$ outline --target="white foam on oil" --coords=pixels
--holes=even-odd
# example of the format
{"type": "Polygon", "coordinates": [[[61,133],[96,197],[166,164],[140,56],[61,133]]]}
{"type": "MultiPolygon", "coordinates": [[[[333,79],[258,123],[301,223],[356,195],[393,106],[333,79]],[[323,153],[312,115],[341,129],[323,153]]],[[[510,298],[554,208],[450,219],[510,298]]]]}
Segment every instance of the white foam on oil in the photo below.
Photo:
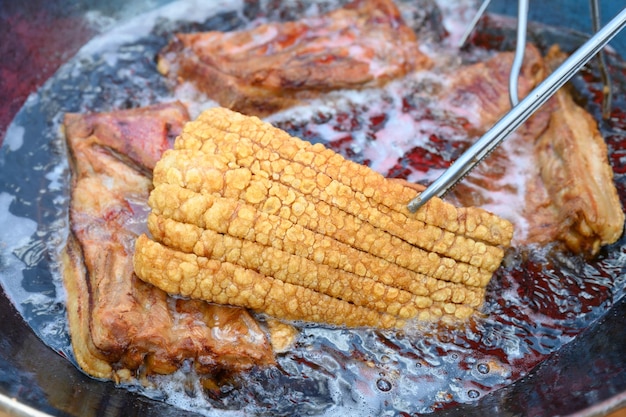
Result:
{"type": "Polygon", "coordinates": [[[25,130],[23,126],[20,126],[12,122],[7,129],[4,139],[4,144],[8,147],[10,151],[15,151],[21,148],[24,142],[24,136],[25,130]]]}
{"type": "Polygon", "coordinates": [[[160,17],[165,17],[169,20],[176,21],[201,22],[220,12],[241,10],[243,4],[242,0],[215,0],[211,1],[193,0],[179,0],[133,18],[121,24],[116,25],[113,29],[101,35],[95,37],[81,48],[79,52],[80,55],[91,55],[108,51],[115,52],[122,44],[129,44],[150,34],[160,17]]]}
{"type": "Polygon", "coordinates": [[[493,182],[497,185],[488,191],[481,191],[489,196],[489,201],[480,207],[508,220],[515,225],[513,244],[523,242],[529,231],[529,224],[524,211],[526,206],[527,182],[530,177],[530,170],[536,163],[533,156],[534,152],[530,143],[519,140],[517,134],[513,133],[511,138],[504,141],[500,146],[509,157],[507,166],[502,177],[493,182]],[[512,188],[516,192],[511,192],[512,188]]]}
{"type": "MultiPolygon", "coordinates": [[[[33,220],[15,215],[10,212],[10,206],[16,198],[4,192],[0,194],[0,251],[2,262],[0,265],[0,271],[4,277],[10,277],[11,280],[21,280],[25,262],[16,255],[22,249],[32,244],[32,238],[37,230],[37,223],[33,220]]],[[[22,285],[3,285],[3,289],[8,296],[14,303],[16,308],[20,308],[22,300],[25,300],[32,295],[24,290],[22,285]]]]}
{"type": "Polygon", "coordinates": [[[68,164],[66,160],[63,160],[63,162],[52,167],[52,169],[45,174],[45,178],[49,181],[48,187],[47,188],[51,191],[59,191],[65,188],[66,175],[68,168],[68,164]]]}
{"type": "Polygon", "coordinates": [[[469,24],[475,15],[479,7],[480,0],[436,0],[437,5],[441,11],[443,18],[442,22],[448,33],[447,37],[444,41],[447,46],[457,48],[460,41],[469,26],[469,24]]]}
{"type": "Polygon", "coordinates": [[[10,205],[16,198],[4,192],[0,194],[0,213],[4,214],[0,219],[0,241],[3,250],[10,253],[27,244],[37,229],[37,223],[33,220],[17,216],[10,212],[10,205]]]}
{"type": "MultiPolygon", "coordinates": [[[[198,90],[192,83],[185,81],[176,86],[173,94],[174,98],[181,101],[186,107],[192,120],[196,119],[203,111],[213,107],[220,106],[217,102],[211,99],[204,93],[198,90]]],[[[171,96],[161,97],[163,102],[169,102],[173,100],[171,96]]]]}
{"type": "MultiPolygon", "coordinates": [[[[53,149],[58,125],[58,118],[49,121],[50,131],[43,134],[51,140],[51,165],[39,164],[28,167],[36,178],[42,174],[42,187],[39,191],[40,197],[49,194],[54,195],[51,206],[39,207],[39,215],[50,219],[46,224],[39,224],[34,220],[11,211],[11,205],[15,202],[17,197],[8,193],[0,193],[0,277],[0,285],[17,310],[25,317],[30,317],[38,323],[34,328],[36,334],[54,348],[60,350],[66,346],[67,324],[64,315],[58,313],[59,307],[65,305],[66,295],[59,271],[60,265],[53,259],[57,259],[67,240],[69,227],[65,209],[69,201],[69,196],[65,193],[68,170],[68,159],[56,155],[65,153],[63,149],[53,149]],[[22,272],[30,268],[38,268],[43,261],[48,266],[51,274],[51,285],[44,291],[31,291],[32,286],[39,286],[39,282],[31,282],[30,276],[22,272]]],[[[25,137],[27,129],[15,122],[9,127],[6,157],[12,158],[11,152],[27,152],[15,143],[28,143],[29,138],[25,137]]],[[[27,109],[39,104],[38,94],[31,94],[23,108],[27,109]]],[[[20,202],[25,205],[39,204],[37,201],[20,202]]],[[[22,189],[16,187],[15,191],[18,195],[22,189]]],[[[32,184],[40,184],[35,179],[32,184]]],[[[38,276],[37,280],[44,279],[38,276]]]]}
{"type": "MultiPolygon", "coordinates": [[[[199,379],[195,372],[189,364],[184,364],[180,369],[169,375],[152,377],[151,380],[155,384],[153,388],[147,388],[142,392],[149,397],[161,398],[167,403],[182,410],[193,412],[206,417],[242,417],[247,414],[242,410],[235,410],[217,409],[212,407],[203,396],[203,388],[199,379]]],[[[128,387],[132,390],[136,389],[133,385],[128,387]]]]}
{"type": "Polygon", "coordinates": [[[84,17],[87,22],[89,27],[99,33],[104,32],[114,27],[117,21],[115,18],[106,15],[99,11],[90,10],[85,13],[84,17]]]}

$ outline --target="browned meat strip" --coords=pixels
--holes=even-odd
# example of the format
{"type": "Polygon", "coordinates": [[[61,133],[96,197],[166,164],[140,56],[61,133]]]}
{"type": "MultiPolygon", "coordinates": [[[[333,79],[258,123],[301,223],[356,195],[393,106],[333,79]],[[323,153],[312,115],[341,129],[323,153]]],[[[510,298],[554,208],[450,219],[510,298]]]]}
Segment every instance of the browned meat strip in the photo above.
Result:
{"type": "MultiPolygon", "coordinates": [[[[594,255],[600,246],[615,242],[623,233],[624,215],[613,181],[612,170],[608,161],[606,146],[591,115],[575,103],[566,89],[562,89],[509,139],[508,151],[500,147],[476,168],[454,191],[455,198],[464,205],[488,206],[495,199],[508,199],[516,205],[516,196],[522,196],[520,209],[525,227],[518,224],[518,231],[525,229],[526,234],[517,236],[517,242],[545,244],[559,240],[573,252],[594,255]],[[525,172],[515,172],[517,159],[526,160],[525,172]]],[[[442,94],[442,98],[456,111],[467,116],[477,134],[483,133],[508,111],[508,76],[512,60],[512,53],[502,53],[489,60],[463,68],[453,75],[449,86],[442,94]]],[[[563,58],[558,48],[552,50],[544,60],[533,45],[526,48],[525,62],[519,84],[522,98],[563,58]]]]}
{"type": "Polygon", "coordinates": [[[253,29],[228,33],[216,32],[177,34],[175,41],[160,54],[159,71],[194,82],[198,87],[223,106],[248,114],[265,115],[295,104],[301,99],[334,89],[376,86],[415,69],[430,66],[430,60],[420,52],[414,33],[403,21],[398,10],[391,0],[358,0],[343,8],[318,17],[302,19],[294,22],[264,24],[253,29]]]}
{"type": "Polygon", "coordinates": [[[68,114],[65,118],[65,131],[73,159],[70,217],[71,233],[63,258],[71,337],[77,361],[86,372],[96,377],[123,380],[133,377],[138,370],[149,373],[172,373],[186,360],[193,359],[198,372],[210,374],[217,371],[237,371],[254,365],[273,363],[273,355],[268,341],[259,326],[244,309],[213,305],[203,302],[171,298],[164,292],[137,279],[133,272],[132,258],[136,236],[146,229],[147,201],[152,179],[144,174],[153,167],[163,150],[170,147],[172,138],[178,134],[188,117],[186,110],[179,102],[133,110],[87,115],[68,114]]]}
{"type": "MultiPolygon", "coordinates": [[[[592,255],[596,254],[601,246],[615,242],[622,235],[625,216],[613,180],[613,171],[609,163],[607,146],[598,129],[597,123],[589,113],[575,103],[567,89],[562,89],[555,95],[553,107],[548,128],[535,142],[535,153],[542,181],[550,201],[549,207],[554,216],[552,232],[572,250],[592,255]]],[[[548,63],[553,60],[562,61],[561,52],[554,47],[547,56],[548,63]]]]}

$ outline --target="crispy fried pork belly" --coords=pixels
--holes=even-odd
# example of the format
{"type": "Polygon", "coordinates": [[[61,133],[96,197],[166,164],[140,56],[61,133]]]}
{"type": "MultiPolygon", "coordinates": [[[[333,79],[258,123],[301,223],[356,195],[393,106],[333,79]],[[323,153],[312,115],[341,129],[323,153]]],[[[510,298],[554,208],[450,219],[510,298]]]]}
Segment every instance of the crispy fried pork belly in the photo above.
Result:
{"type": "Polygon", "coordinates": [[[407,211],[406,204],[415,194],[415,189],[403,182],[386,179],[369,168],[347,160],[321,145],[311,145],[261,121],[223,108],[204,111],[196,121],[188,123],[176,142],[174,150],[166,152],[154,170],[154,189],[148,201],[152,209],[148,223],[152,239],[143,234],[136,242],[135,271],[139,277],[173,294],[225,304],[243,306],[281,319],[310,321],[349,326],[395,327],[412,318],[449,321],[467,318],[480,307],[484,299],[485,287],[501,261],[512,236],[512,224],[477,208],[457,208],[438,199],[433,200],[415,215],[407,211]]]}
{"type": "MultiPolygon", "coordinates": [[[[479,165],[454,191],[456,200],[465,205],[490,205],[494,199],[509,199],[513,204],[517,204],[526,224],[524,236],[517,236],[517,243],[535,243],[544,244],[559,241],[572,251],[590,256],[596,254],[600,246],[615,242],[623,233],[624,215],[613,181],[613,174],[608,159],[606,146],[595,121],[589,113],[575,103],[567,89],[562,89],[509,139],[511,153],[500,147],[479,165]],[[521,159],[528,162],[521,172],[514,171],[520,166],[514,159],[521,159]],[[520,202],[515,199],[517,195],[523,197],[520,202]]],[[[468,117],[473,123],[473,127],[479,134],[487,129],[508,111],[508,76],[512,60],[512,53],[501,53],[489,60],[458,70],[442,97],[454,104],[451,106],[466,115],[463,106],[476,109],[474,118],[468,117]]],[[[553,68],[564,59],[558,48],[552,49],[544,60],[535,48],[528,45],[519,85],[520,97],[524,97],[553,68]]]]}
{"type": "MultiPolygon", "coordinates": [[[[508,201],[514,210],[525,211],[525,206],[533,206],[524,216],[524,225],[517,224],[515,243],[528,243],[527,237],[521,235],[530,229],[534,230],[546,224],[544,210],[536,211],[547,197],[540,180],[538,168],[534,159],[530,158],[534,151],[534,140],[547,129],[552,109],[552,104],[543,107],[506,140],[508,145],[498,147],[459,183],[451,192],[455,202],[463,206],[486,206],[501,205],[501,201],[508,201]],[[524,165],[523,172],[519,172],[520,165],[524,165]]],[[[467,136],[476,137],[483,134],[510,110],[508,79],[514,56],[513,52],[501,52],[486,60],[461,67],[448,75],[448,84],[439,95],[445,108],[451,109],[454,114],[464,116],[469,122],[467,136]]],[[[526,48],[524,61],[520,74],[518,85],[519,97],[523,98],[544,78],[546,71],[544,60],[537,48],[529,44],[526,48]]],[[[509,220],[518,220],[514,214],[509,220]]]]}
{"type": "MultiPolygon", "coordinates": [[[[607,146],[598,129],[597,123],[589,113],[575,103],[567,89],[561,89],[555,96],[548,129],[535,141],[535,152],[542,182],[546,190],[549,201],[548,208],[553,214],[552,233],[565,243],[573,252],[595,255],[601,246],[615,242],[622,235],[625,216],[613,180],[613,171],[609,163],[607,146]]],[[[553,48],[546,58],[550,66],[550,61],[562,62],[562,54],[557,48],[553,48]]]]}
{"type": "MultiPolygon", "coordinates": [[[[514,52],[502,52],[487,60],[463,67],[455,71],[450,77],[449,85],[442,93],[442,98],[448,106],[463,114],[467,115],[468,120],[474,124],[476,129],[480,132],[486,131],[506,113],[510,110],[510,105],[508,88],[509,76],[514,57],[514,52]]],[[[518,93],[520,98],[524,98],[545,76],[545,66],[540,52],[534,45],[528,44],[525,49],[524,58],[518,81],[518,93]]]]}
{"type": "Polygon", "coordinates": [[[371,87],[379,85],[415,69],[430,66],[430,61],[419,49],[414,32],[404,23],[398,10],[391,0],[357,0],[345,7],[318,17],[306,18],[293,22],[264,24],[252,29],[227,33],[217,32],[177,34],[175,39],[159,56],[159,71],[192,82],[223,106],[248,114],[265,115],[296,104],[300,100],[334,89],[371,87]]]}
{"type": "Polygon", "coordinates": [[[259,326],[244,309],[210,304],[198,301],[171,298],[163,291],[138,279],[133,272],[132,255],[137,234],[146,229],[147,202],[152,180],[145,173],[151,170],[164,150],[171,147],[174,138],[188,119],[187,111],[179,102],[139,109],[87,115],[66,114],[64,127],[72,158],[72,180],[70,214],[71,233],[63,255],[64,274],[71,338],[77,362],[85,372],[95,377],[126,381],[140,373],[172,373],[188,360],[193,360],[198,371],[204,374],[225,371],[238,371],[254,365],[272,363],[273,357],[269,343],[259,326]]]}

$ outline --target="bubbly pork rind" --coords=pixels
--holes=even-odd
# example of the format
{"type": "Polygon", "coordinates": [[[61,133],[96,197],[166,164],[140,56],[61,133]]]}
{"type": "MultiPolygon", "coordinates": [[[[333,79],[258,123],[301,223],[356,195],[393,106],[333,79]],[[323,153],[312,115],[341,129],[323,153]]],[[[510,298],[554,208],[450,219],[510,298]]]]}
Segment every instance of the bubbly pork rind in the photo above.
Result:
{"type": "Polygon", "coordinates": [[[482,305],[486,285],[499,265],[512,236],[512,224],[478,208],[457,208],[436,198],[415,214],[409,213],[405,205],[415,194],[415,189],[405,183],[385,178],[366,167],[349,161],[320,145],[310,145],[254,117],[248,117],[223,108],[206,110],[195,122],[189,123],[176,141],[174,150],[167,152],[154,170],[154,188],[149,201],[152,211],[148,223],[153,240],[145,236],[138,238],[134,269],[140,278],[172,293],[219,303],[243,306],[284,319],[310,321],[349,326],[397,327],[410,318],[455,320],[467,318],[482,305]]]}

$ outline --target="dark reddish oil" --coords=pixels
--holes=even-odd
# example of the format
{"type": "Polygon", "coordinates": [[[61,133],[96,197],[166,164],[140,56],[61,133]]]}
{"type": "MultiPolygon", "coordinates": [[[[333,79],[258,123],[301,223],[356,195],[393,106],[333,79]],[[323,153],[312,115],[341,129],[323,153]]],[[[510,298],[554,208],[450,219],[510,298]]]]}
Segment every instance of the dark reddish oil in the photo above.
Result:
{"type": "Polygon", "coordinates": [[[0,145],[2,144],[5,130],[31,92],[33,92],[57,70],[60,65],[68,60],[96,31],[84,18],[69,7],[61,9],[62,5],[57,5],[53,2],[35,0],[19,7],[19,2],[8,1],[0,7],[0,80],[0,145]]]}

